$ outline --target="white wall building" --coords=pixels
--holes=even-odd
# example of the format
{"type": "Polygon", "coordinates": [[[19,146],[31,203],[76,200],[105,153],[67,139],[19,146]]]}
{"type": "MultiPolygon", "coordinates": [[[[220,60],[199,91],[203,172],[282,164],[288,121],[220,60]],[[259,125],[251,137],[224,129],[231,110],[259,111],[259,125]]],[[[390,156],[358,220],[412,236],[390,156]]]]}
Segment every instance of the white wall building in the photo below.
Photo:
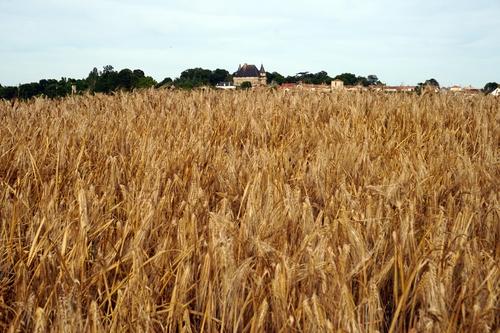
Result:
{"type": "Polygon", "coordinates": [[[216,88],[217,89],[229,90],[233,90],[237,87],[230,82],[219,82],[221,83],[217,83],[216,88]]]}

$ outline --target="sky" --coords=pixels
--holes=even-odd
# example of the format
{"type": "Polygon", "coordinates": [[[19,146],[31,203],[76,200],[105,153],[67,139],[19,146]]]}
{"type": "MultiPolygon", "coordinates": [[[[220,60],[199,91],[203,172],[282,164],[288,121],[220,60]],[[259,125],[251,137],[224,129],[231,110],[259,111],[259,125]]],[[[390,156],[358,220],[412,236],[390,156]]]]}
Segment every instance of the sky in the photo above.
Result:
{"type": "Polygon", "coordinates": [[[222,68],[234,73],[240,63],[263,64],[267,71],[290,75],[305,71],[314,72],[325,70],[332,76],[347,72],[365,76],[375,73],[383,83],[413,85],[431,78],[437,79],[443,86],[456,84],[482,87],[488,82],[500,82],[500,0],[285,0],[255,0],[251,1],[227,0],[140,0],[0,0],[0,84],[7,85],[38,81],[43,78],[85,78],[92,69],[110,64],[117,68],[141,69],[159,81],[166,77],[177,78],[184,69],[198,67],[211,69],[222,68]]]}

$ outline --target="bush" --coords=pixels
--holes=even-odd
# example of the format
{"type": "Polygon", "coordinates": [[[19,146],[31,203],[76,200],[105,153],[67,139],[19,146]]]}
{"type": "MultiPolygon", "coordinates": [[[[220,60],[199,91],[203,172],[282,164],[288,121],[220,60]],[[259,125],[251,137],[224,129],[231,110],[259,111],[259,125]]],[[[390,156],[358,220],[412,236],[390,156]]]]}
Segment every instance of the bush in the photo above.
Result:
{"type": "Polygon", "coordinates": [[[252,86],[251,82],[247,81],[246,81],[242,83],[240,87],[242,89],[248,89],[252,88],[252,86]]]}

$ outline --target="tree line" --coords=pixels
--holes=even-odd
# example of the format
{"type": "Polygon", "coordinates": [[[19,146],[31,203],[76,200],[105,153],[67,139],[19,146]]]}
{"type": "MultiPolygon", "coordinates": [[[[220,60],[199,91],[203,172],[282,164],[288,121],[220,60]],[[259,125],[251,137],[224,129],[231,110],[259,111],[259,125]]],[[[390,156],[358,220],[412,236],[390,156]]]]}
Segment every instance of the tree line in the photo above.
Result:
{"type": "Polygon", "coordinates": [[[129,91],[134,89],[143,88],[147,88],[158,84],[152,77],[148,76],[140,69],[132,70],[126,68],[119,71],[114,70],[113,66],[108,65],[99,71],[96,67],[91,71],[87,77],[83,79],[63,78],[59,80],[51,79],[43,79],[37,82],[21,84],[17,87],[13,86],[0,87],[0,98],[9,99],[17,98],[24,99],[28,99],[37,96],[45,96],[49,98],[53,98],[64,97],[72,93],[82,93],[86,92],[95,93],[110,93],[119,90],[129,91]]]}
{"type": "MultiPolygon", "coordinates": [[[[118,91],[131,91],[135,89],[149,88],[172,87],[187,89],[191,89],[204,86],[214,86],[221,82],[232,82],[232,75],[229,71],[222,69],[211,70],[202,68],[193,68],[184,70],[178,78],[173,79],[168,77],[159,82],[148,76],[140,69],[131,70],[127,68],[117,71],[112,65],[107,65],[101,70],[95,68],[83,79],[63,78],[59,80],[51,79],[43,79],[38,82],[27,83],[16,86],[0,86],[0,98],[7,99],[12,99],[16,98],[27,99],[38,96],[45,96],[49,98],[64,97],[73,93],[110,93],[118,91]]],[[[304,72],[291,76],[284,76],[277,72],[267,73],[267,83],[271,85],[279,85],[285,83],[328,84],[333,80],[338,79],[342,80],[345,85],[355,85],[360,84],[366,86],[381,83],[375,75],[364,77],[349,73],[345,73],[331,78],[326,71],[315,73],[304,72]]]]}
{"type": "MultiPolygon", "coordinates": [[[[170,87],[189,89],[205,86],[215,86],[218,82],[232,82],[232,76],[229,71],[222,69],[211,70],[200,68],[185,69],[178,78],[173,79],[168,77],[159,82],[148,76],[140,69],[131,70],[127,68],[117,71],[112,65],[107,65],[101,70],[94,68],[84,79],[61,78],[60,80],[50,79],[43,79],[38,82],[27,83],[16,86],[0,86],[0,99],[12,99],[16,98],[27,99],[38,96],[45,96],[49,98],[64,97],[73,93],[110,93],[118,91],[131,91],[135,89],[170,87]]],[[[361,85],[366,86],[383,85],[376,75],[360,76],[350,73],[344,73],[331,78],[325,70],[316,73],[302,72],[292,76],[285,76],[277,72],[267,72],[267,84],[272,85],[280,85],[284,83],[330,84],[332,80],[340,80],[347,86],[361,85]]],[[[417,85],[417,89],[430,85],[439,88],[439,84],[435,79],[431,79],[417,85]]],[[[490,82],[482,89],[486,94],[495,90],[499,85],[494,82],[490,82]]]]}
{"type": "Polygon", "coordinates": [[[168,77],[159,82],[148,76],[140,69],[131,70],[126,68],[119,71],[115,70],[113,66],[107,65],[101,70],[94,68],[85,79],[61,78],[60,80],[50,79],[43,79],[38,82],[27,83],[16,86],[7,86],[3,87],[0,83],[0,99],[12,99],[16,98],[27,99],[38,96],[45,96],[49,98],[53,98],[64,97],[73,93],[110,93],[118,91],[130,91],[137,89],[156,87],[156,88],[173,86],[181,88],[189,89],[207,85],[215,86],[219,82],[233,80],[228,71],[223,69],[209,70],[200,68],[188,69],[182,72],[179,78],[173,79],[168,77]]]}
{"type": "Polygon", "coordinates": [[[325,84],[329,85],[333,80],[341,80],[346,85],[352,86],[357,85],[369,86],[374,85],[380,85],[382,84],[376,75],[369,75],[366,77],[360,76],[350,73],[345,73],[332,77],[330,77],[326,71],[321,71],[316,73],[304,72],[300,72],[293,76],[289,76],[285,77],[278,72],[267,73],[267,78],[268,84],[276,84],[280,85],[284,83],[297,83],[301,82],[307,84],[325,84]]]}

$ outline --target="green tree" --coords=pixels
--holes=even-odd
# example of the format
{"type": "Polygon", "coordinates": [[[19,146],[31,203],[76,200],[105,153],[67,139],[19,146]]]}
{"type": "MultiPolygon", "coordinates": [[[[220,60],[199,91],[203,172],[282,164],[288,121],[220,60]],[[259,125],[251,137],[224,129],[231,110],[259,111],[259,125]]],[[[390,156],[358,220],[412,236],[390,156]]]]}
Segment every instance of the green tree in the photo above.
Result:
{"type": "Polygon", "coordinates": [[[54,79],[43,79],[39,81],[39,84],[44,95],[50,98],[54,98],[57,97],[57,93],[58,81],[54,79]]]}
{"type": "Polygon", "coordinates": [[[361,85],[365,87],[369,86],[370,85],[368,80],[367,78],[362,76],[358,76],[356,81],[356,85],[361,85]]]}
{"type": "Polygon", "coordinates": [[[38,95],[41,94],[41,90],[40,85],[36,82],[32,83],[29,83],[20,85],[19,88],[19,95],[18,93],[19,98],[25,99],[29,99],[38,95]]]}
{"type": "Polygon", "coordinates": [[[486,84],[482,90],[484,93],[489,94],[493,92],[495,90],[500,86],[498,83],[494,82],[490,82],[486,84]]]}
{"type": "Polygon", "coordinates": [[[57,97],[64,97],[70,94],[71,94],[71,83],[68,79],[63,77],[58,81],[57,86],[56,93],[57,91],[57,97]]]}
{"type": "Polygon", "coordinates": [[[439,83],[436,79],[432,78],[427,80],[424,83],[425,86],[430,86],[438,88],[440,88],[440,84],[439,83]]]}
{"type": "Polygon", "coordinates": [[[129,91],[134,87],[134,83],[135,79],[134,74],[130,69],[125,68],[118,72],[117,79],[117,85],[116,83],[117,88],[123,89],[129,91]]]}
{"type": "Polygon", "coordinates": [[[247,81],[243,82],[242,83],[240,86],[241,89],[246,89],[244,90],[252,88],[252,86],[251,82],[247,81]]]}
{"type": "Polygon", "coordinates": [[[231,76],[229,72],[227,70],[223,69],[215,69],[211,74],[209,78],[209,81],[212,86],[214,86],[218,83],[223,82],[227,82],[231,81],[231,76]]]}
{"type": "Polygon", "coordinates": [[[140,89],[153,87],[158,83],[150,76],[145,76],[137,78],[135,85],[135,88],[139,88],[140,89]]]}
{"type": "Polygon", "coordinates": [[[348,85],[352,86],[357,84],[358,83],[358,79],[355,74],[349,73],[345,73],[338,75],[334,78],[343,81],[344,85],[348,85]]]}
{"type": "Polygon", "coordinates": [[[70,82],[76,86],[76,89],[77,93],[81,93],[88,90],[89,88],[89,87],[86,80],[84,79],[71,79],[70,82]]]}
{"type": "Polygon", "coordinates": [[[266,75],[267,84],[276,84],[280,85],[285,82],[285,77],[279,73],[277,72],[273,72],[271,73],[267,72],[266,75]]]}
{"type": "Polygon", "coordinates": [[[95,68],[91,71],[85,80],[75,80],[71,84],[76,84],[78,93],[87,89],[93,92],[110,93],[119,89],[122,89],[126,91],[131,91],[135,89],[147,88],[155,86],[158,83],[151,77],[145,75],[144,71],[138,69],[132,70],[125,68],[118,72],[114,70],[113,66],[109,65],[103,67],[103,71],[101,73],[95,68]]]}
{"type": "Polygon", "coordinates": [[[135,69],[133,72],[133,73],[136,78],[140,78],[145,77],[145,75],[144,71],[143,71],[139,69],[135,69]]]}
{"type": "Polygon", "coordinates": [[[0,94],[1,92],[0,98],[10,100],[15,98],[19,96],[18,87],[10,86],[6,86],[2,88],[0,94]]]}
{"type": "Polygon", "coordinates": [[[109,65],[104,66],[102,74],[100,74],[95,84],[94,90],[95,92],[108,93],[115,91],[119,87],[119,83],[118,72],[114,71],[113,66],[109,65]]]}
{"type": "Polygon", "coordinates": [[[330,84],[332,80],[332,79],[328,74],[326,71],[321,71],[319,72],[314,74],[313,77],[313,83],[316,84],[330,84]]]}
{"type": "Polygon", "coordinates": [[[312,81],[313,74],[309,73],[311,72],[303,71],[305,72],[300,72],[295,75],[297,82],[300,82],[308,84],[314,83],[312,81]]]}
{"type": "Polygon", "coordinates": [[[114,71],[114,67],[111,65],[107,65],[103,67],[103,74],[107,73],[112,72],[114,71]]]}
{"type": "Polygon", "coordinates": [[[202,86],[210,84],[210,78],[212,74],[211,70],[200,68],[194,68],[192,69],[188,69],[182,72],[180,77],[175,80],[174,83],[177,86],[181,88],[189,89],[202,86]]]}
{"type": "Polygon", "coordinates": [[[95,89],[96,84],[99,78],[100,74],[97,68],[94,67],[92,71],[91,71],[86,79],[87,84],[90,91],[94,91],[95,89]]]}
{"type": "Polygon", "coordinates": [[[423,83],[418,83],[417,88],[416,86],[416,91],[418,94],[422,93],[422,90],[426,87],[439,89],[440,87],[439,83],[436,79],[432,78],[427,80],[423,83]]]}
{"type": "Polygon", "coordinates": [[[169,77],[164,78],[161,82],[157,83],[155,87],[157,88],[169,86],[173,85],[173,80],[169,77]]]}
{"type": "Polygon", "coordinates": [[[373,85],[378,85],[382,84],[378,78],[377,75],[375,75],[371,74],[373,75],[368,75],[367,78],[368,85],[372,86],[373,85]]]}
{"type": "Polygon", "coordinates": [[[148,76],[147,77],[143,71],[139,69],[135,69],[132,74],[133,78],[132,82],[133,81],[132,85],[133,89],[137,88],[139,89],[148,88],[156,85],[157,83],[152,77],[148,76]]]}
{"type": "Polygon", "coordinates": [[[297,83],[301,80],[300,79],[298,76],[287,76],[284,80],[283,84],[284,83],[297,83]]]}
{"type": "Polygon", "coordinates": [[[331,80],[333,79],[327,75],[329,74],[325,71],[321,71],[317,73],[302,72],[297,74],[296,76],[296,80],[308,84],[330,84],[331,80]]]}

